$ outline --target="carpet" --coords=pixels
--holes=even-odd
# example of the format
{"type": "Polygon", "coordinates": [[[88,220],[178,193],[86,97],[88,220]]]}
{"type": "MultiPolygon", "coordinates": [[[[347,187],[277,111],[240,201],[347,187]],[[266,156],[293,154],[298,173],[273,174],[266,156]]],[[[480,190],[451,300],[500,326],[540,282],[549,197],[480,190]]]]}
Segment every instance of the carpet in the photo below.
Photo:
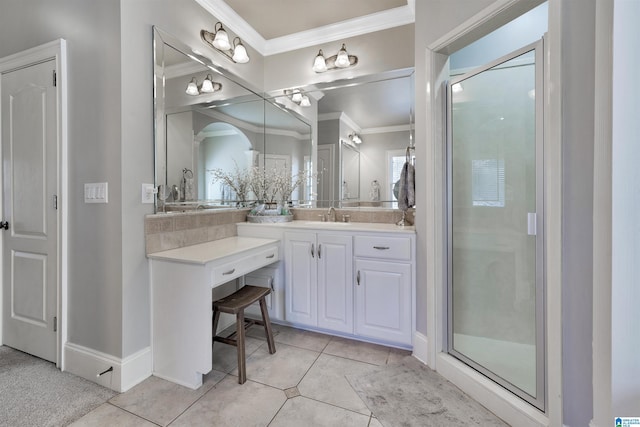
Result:
{"type": "Polygon", "coordinates": [[[488,410],[465,394],[461,390],[412,356],[407,356],[397,363],[385,366],[363,375],[347,375],[347,380],[384,427],[412,427],[445,426],[449,427],[474,426],[509,426],[488,410]]]}
{"type": "Polygon", "coordinates": [[[5,346],[0,346],[0,426],[65,426],[89,412],[118,393],[69,373],[59,371],[53,363],[43,360],[5,346]]]}

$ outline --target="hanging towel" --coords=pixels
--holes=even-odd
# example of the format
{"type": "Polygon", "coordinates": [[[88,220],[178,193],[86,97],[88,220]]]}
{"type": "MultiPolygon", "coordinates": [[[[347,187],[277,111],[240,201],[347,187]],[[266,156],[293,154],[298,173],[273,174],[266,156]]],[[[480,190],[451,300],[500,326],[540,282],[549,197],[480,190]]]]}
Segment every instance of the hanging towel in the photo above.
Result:
{"type": "Polygon", "coordinates": [[[400,210],[405,211],[409,208],[415,205],[415,168],[408,160],[404,165],[402,169],[399,182],[398,201],[398,206],[400,210]]]}

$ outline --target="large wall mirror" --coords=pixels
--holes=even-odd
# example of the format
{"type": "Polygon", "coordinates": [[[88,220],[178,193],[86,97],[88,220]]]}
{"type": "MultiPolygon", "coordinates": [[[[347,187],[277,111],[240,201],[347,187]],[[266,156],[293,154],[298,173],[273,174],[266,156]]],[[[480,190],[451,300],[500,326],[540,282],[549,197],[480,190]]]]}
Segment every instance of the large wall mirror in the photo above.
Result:
{"type": "Polygon", "coordinates": [[[215,171],[222,171],[229,174],[250,169],[284,169],[294,176],[304,171],[307,175],[303,183],[291,194],[290,201],[295,207],[362,207],[395,208],[397,204],[394,190],[406,158],[413,160],[413,152],[406,149],[413,146],[414,77],[412,68],[346,80],[315,84],[297,88],[311,100],[318,113],[304,115],[304,106],[292,104],[290,98],[281,90],[263,93],[221,68],[162,30],[154,28],[155,120],[155,184],[168,189],[157,198],[164,207],[155,211],[182,211],[192,209],[238,207],[239,195],[221,180],[214,177],[215,171]],[[208,78],[212,81],[213,92],[203,91],[203,81],[208,78]],[[193,91],[191,95],[186,90],[191,82],[193,91]]]}
{"type": "Polygon", "coordinates": [[[311,98],[317,100],[318,119],[317,134],[317,161],[314,169],[317,186],[316,206],[320,206],[397,208],[397,184],[405,160],[414,161],[414,151],[407,147],[413,147],[414,76],[414,69],[410,68],[341,81],[307,86],[300,89],[311,98]]]}
{"type": "MultiPolygon", "coordinates": [[[[231,177],[266,169],[284,171],[293,177],[311,169],[311,127],[302,117],[267,98],[244,82],[217,67],[206,58],[199,55],[175,38],[159,29],[154,28],[155,124],[155,182],[159,189],[157,211],[184,211],[194,209],[213,209],[238,206],[240,202],[247,203],[252,194],[239,195],[220,175],[231,177]],[[208,89],[205,79],[212,83],[208,89]]],[[[308,179],[297,188],[290,197],[293,204],[307,206],[313,192],[308,179]]]]}

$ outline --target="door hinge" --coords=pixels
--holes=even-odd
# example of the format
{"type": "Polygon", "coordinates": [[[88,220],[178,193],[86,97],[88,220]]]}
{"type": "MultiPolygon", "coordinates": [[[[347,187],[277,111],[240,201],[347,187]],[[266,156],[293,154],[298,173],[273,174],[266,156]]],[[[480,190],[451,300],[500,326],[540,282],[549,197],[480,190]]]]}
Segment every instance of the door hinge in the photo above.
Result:
{"type": "Polygon", "coordinates": [[[53,70],[53,86],[56,87],[57,85],[57,77],[56,70],[53,70]]]}
{"type": "Polygon", "coordinates": [[[56,332],[57,332],[57,316],[54,316],[53,319],[53,331],[56,332]]]}
{"type": "Polygon", "coordinates": [[[57,195],[53,195],[53,208],[57,210],[58,208],[58,200],[57,195]]]}

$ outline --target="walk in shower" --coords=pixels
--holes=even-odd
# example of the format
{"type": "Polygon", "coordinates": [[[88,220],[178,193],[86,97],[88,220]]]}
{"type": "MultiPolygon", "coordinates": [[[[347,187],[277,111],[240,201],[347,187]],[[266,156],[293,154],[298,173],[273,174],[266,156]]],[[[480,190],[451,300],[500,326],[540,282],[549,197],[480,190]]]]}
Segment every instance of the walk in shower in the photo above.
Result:
{"type": "Polygon", "coordinates": [[[448,151],[448,352],[496,382],[542,410],[545,403],[543,242],[542,105],[542,40],[505,56],[484,66],[452,79],[449,84],[448,151]]]}

